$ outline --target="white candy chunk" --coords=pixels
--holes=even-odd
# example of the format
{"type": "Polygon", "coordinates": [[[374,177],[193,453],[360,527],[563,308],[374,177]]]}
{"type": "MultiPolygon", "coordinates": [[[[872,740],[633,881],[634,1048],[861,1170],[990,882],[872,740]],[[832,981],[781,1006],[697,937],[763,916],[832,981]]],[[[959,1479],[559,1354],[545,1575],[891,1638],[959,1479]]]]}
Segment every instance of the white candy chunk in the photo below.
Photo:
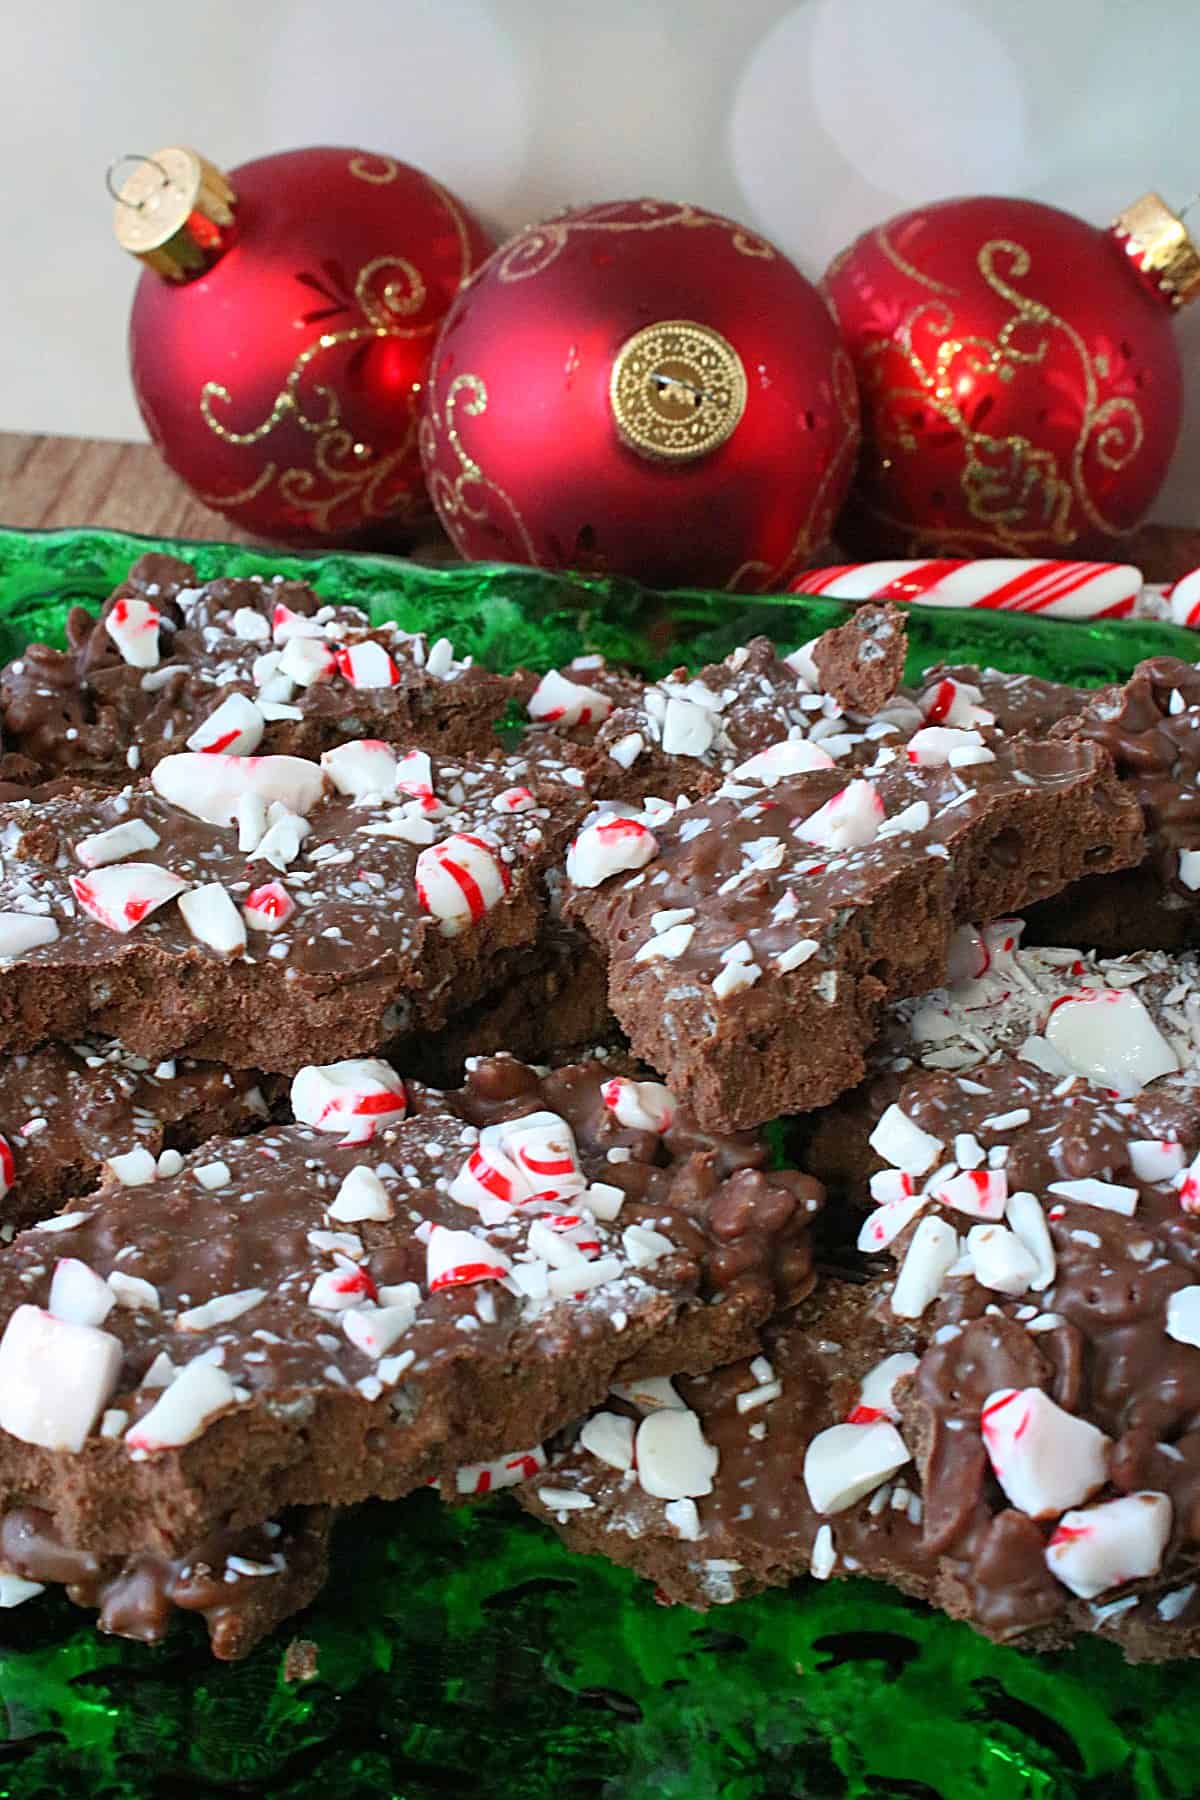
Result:
{"type": "Polygon", "coordinates": [[[45,1584],[28,1580],[6,1570],[0,1570],[0,1609],[8,1610],[20,1605],[45,1591],[45,1584]]]}
{"type": "Polygon", "coordinates": [[[618,1218],[626,1198],[624,1190],[610,1183],[594,1182],[588,1186],[583,1196],[583,1202],[591,1212],[594,1218],[602,1222],[611,1222],[618,1218]]]}
{"type": "Polygon", "coordinates": [[[994,723],[994,714],[980,705],[982,694],[980,689],[971,684],[945,677],[921,697],[921,711],[931,725],[940,724],[956,728],[994,723]]]}
{"type": "Polygon", "coordinates": [[[651,937],[635,952],[634,961],[641,962],[658,959],[675,960],[685,952],[694,936],[695,926],[689,921],[668,928],[651,937]]]}
{"type": "Polygon", "coordinates": [[[632,1468],[634,1460],[635,1423],[632,1419],[610,1411],[601,1411],[591,1416],[581,1430],[579,1441],[582,1448],[609,1466],[623,1471],[632,1468]]]}
{"type": "Polygon", "coordinates": [[[179,908],[190,933],[195,939],[223,955],[235,955],[246,948],[246,926],[241,914],[224,886],[219,883],[211,883],[191,890],[180,896],[179,908]]]}
{"type": "Polygon", "coordinates": [[[131,1186],[147,1185],[157,1178],[158,1171],[155,1157],[146,1147],[139,1146],[127,1152],[111,1155],[104,1162],[122,1185],[131,1186]]]}
{"type": "Polygon", "coordinates": [[[296,904],[286,888],[280,881],[271,881],[256,888],[248,894],[242,910],[247,927],[252,930],[272,933],[284,926],[296,910],[296,904]]]}
{"type": "Polygon", "coordinates": [[[626,1228],[622,1235],[622,1246],[627,1260],[632,1267],[639,1269],[651,1266],[665,1255],[674,1253],[677,1247],[670,1238],[645,1226],[635,1224],[626,1228]]]}
{"type": "Polygon", "coordinates": [[[810,1502],[817,1512],[830,1515],[846,1509],[885,1482],[910,1461],[910,1453],[895,1426],[885,1419],[861,1424],[839,1424],[816,1434],[807,1447],[802,1471],[810,1502]]]}
{"type": "Polygon", "coordinates": [[[175,1322],[176,1329],[187,1332],[205,1330],[230,1322],[259,1305],[267,1296],[267,1290],[257,1287],[232,1292],[217,1296],[206,1302],[179,1313],[175,1322]]]}
{"type": "Polygon", "coordinates": [[[874,786],[866,780],[855,780],[795,828],[796,835],[804,841],[837,850],[860,848],[873,842],[885,817],[883,802],[874,786]]]}
{"type": "Polygon", "coordinates": [[[1200,1346],[1200,1286],[1190,1285],[1172,1292],[1167,1305],[1166,1328],[1167,1335],[1181,1343],[1200,1346]]]}
{"type": "Polygon", "coordinates": [[[398,1340],[410,1329],[416,1317],[417,1307],[415,1303],[387,1306],[360,1306],[344,1312],[342,1316],[342,1327],[349,1341],[365,1355],[377,1359],[387,1354],[398,1340]]]}
{"type": "Polygon", "coordinates": [[[505,1152],[500,1128],[487,1128],[448,1188],[450,1198],[479,1212],[485,1223],[497,1223],[508,1217],[515,1206],[523,1200],[531,1198],[536,1190],[531,1179],[505,1152]]]}
{"type": "Polygon", "coordinates": [[[302,845],[310,830],[307,820],[277,802],[271,805],[268,812],[268,828],[260,839],[253,854],[255,860],[265,860],[282,873],[286,871],[299,855],[302,845]]]}
{"type": "Polygon", "coordinates": [[[90,869],[117,862],[140,851],[154,848],[160,841],[158,833],[142,820],[130,819],[79,841],[75,846],[75,855],[83,866],[90,869]]]}
{"type": "Polygon", "coordinates": [[[243,694],[235,692],[228,695],[186,740],[188,751],[247,756],[256,750],[264,735],[265,719],[258,705],[243,694]]]}
{"type": "Polygon", "coordinates": [[[569,1124],[558,1115],[548,1111],[540,1111],[505,1123],[501,1130],[503,1147],[531,1184],[536,1194],[557,1200],[581,1194],[588,1185],[580,1166],[576,1144],[569,1124]]]}
{"type": "Polygon", "coordinates": [[[334,1200],[327,1209],[329,1216],[341,1223],[357,1223],[365,1220],[386,1221],[394,1217],[394,1206],[386,1188],[375,1170],[365,1165],[358,1165],[345,1176],[334,1200]]]}
{"type": "Polygon", "coordinates": [[[887,1248],[930,1202],[930,1195],[922,1193],[905,1195],[885,1202],[866,1218],[858,1236],[857,1247],[863,1252],[877,1252],[887,1248]]]}
{"type": "Polygon", "coordinates": [[[463,1465],[456,1472],[456,1491],[462,1494],[484,1494],[519,1485],[547,1466],[546,1453],[539,1444],[529,1449],[515,1452],[491,1462],[463,1465]]]}
{"type": "Polygon", "coordinates": [[[937,1164],[945,1147],[944,1141],[923,1130],[895,1103],[886,1109],[868,1140],[869,1144],[883,1160],[911,1175],[924,1175],[937,1164]]]}
{"type": "Polygon", "coordinates": [[[983,747],[981,732],[943,727],[936,725],[917,730],[908,741],[907,754],[909,762],[921,767],[942,766],[950,763],[952,756],[983,747]]]}
{"type": "Polygon", "coordinates": [[[341,1312],[358,1306],[365,1300],[372,1299],[375,1291],[367,1271],[347,1258],[338,1258],[336,1267],[321,1272],[308,1289],[307,1304],[320,1311],[341,1312]]]}
{"type": "Polygon", "coordinates": [[[323,753],[320,760],[321,765],[339,793],[356,799],[393,794],[396,788],[398,759],[393,749],[382,741],[365,739],[345,743],[323,753]]]}
{"type": "Polygon", "coordinates": [[[378,689],[396,685],[400,678],[398,667],[384,646],[375,639],[366,639],[340,649],[336,652],[335,663],[338,672],[356,690],[378,689]]]}
{"type": "Polygon", "coordinates": [[[613,1078],[602,1085],[602,1095],[605,1105],[613,1114],[618,1123],[632,1129],[662,1133],[670,1128],[678,1105],[667,1087],[657,1082],[638,1082],[622,1078],[613,1078]]]}
{"type": "Polygon", "coordinates": [[[1139,1180],[1150,1182],[1171,1180],[1186,1167],[1186,1154],[1181,1143],[1164,1140],[1132,1140],[1127,1144],[1132,1171],[1139,1180]]]}
{"type": "Polygon", "coordinates": [[[971,1260],[974,1279],[982,1286],[996,1292],[1012,1295],[1022,1294],[1028,1290],[1038,1272],[1038,1262],[1016,1234],[1000,1225],[987,1224],[974,1227],[967,1233],[967,1253],[971,1260]]]}
{"type": "Polygon", "coordinates": [[[415,887],[420,906],[438,920],[440,933],[447,938],[458,935],[477,922],[503,900],[511,880],[495,846],[477,835],[457,833],[420,852],[415,867],[415,887]]]}
{"type": "Polygon", "coordinates": [[[558,722],[569,728],[582,725],[599,723],[607,719],[613,709],[613,702],[609,697],[589,686],[569,680],[555,669],[543,676],[528,703],[528,713],[531,719],[543,723],[558,722]]]}
{"type": "Polygon", "coordinates": [[[1030,1289],[1040,1292],[1053,1283],[1056,1272],[1056,1257],[1041,1205],[1032,1193],[1021,1191],[1010,1196],[1006,1208],[1006,1220],[1010,1229],[1020,1240],[1034,1262],[1035,1272],[1029,1282],[1030,1289]]]}
{"type": "Polygon", "coordinates": [[[615,874],[642,868],[657,854],[659,844],[650,830],[639,820],[622,816],[609,816],[585,827],[569,847],[566,860],[567,878],[578,887],[594,888],[615,874]]]}
{"type": "Polygon", "coordinates": [[[57,1318],[79,1325],[98,1326],[104,1322],[115,1303],[115,1296],[108,1283],[87,1264],[77,1258],[62,1258],[56,1265],[46,1309],[57,1318]]]}
{"type": "Polygon", "coordinates": [[[155,864],[132,862],[100,868],[86,876],[70,875],[69,881],[73,894],[82,909],[106,929],[126,935],[159,907],[186,890],[188,882],[155,864]]]}
{"type": "Polygon", "coordinates": [[[1054,1517],[1085,1500],[1107,1480],[1107,1453],[1111,1440],[1092,1424],[1062,1409],[1039,1388],[999,1390],[988,1398],[980,1414],[981,1435],[996,1477],[1012,1505],[1036,1519],[1054,1517]]]}
{"type": "Polygon", "coordinates": [[[885,1357],[862,1378],[857,1402],[848,1419],[849,1423],[862,1424],[871,1423],[876,1415],[898,1423],[900,1415],[893,1395],[899,1381],[917,1368],[919,1359],[914,1353],[900,1352],[885,1357]]]}
{"type": "Polygon", "coordinates": [[[159,639],[160,615],[157,608],[144,599],[122,598],[110,608],[105,618],[105,630],[127,665],[143,669],[156,667],[160,660],[159,639]]]}
{"type": "Polygon", "coordinates": [[[910,1242],[893,1289],[890,1306],[897,1317],[919,1319],[939,1293],[946,1274],[958,1257],[958,1237],[949,1224],[939,1217],[929,1216],[921,1221],[910,1242]]]}
{"type": "Polygon", "coordinates": [[[337,669],[334,654],[321,639],[296,635],[288,637],[277,666],[280,674],[284,675],[302,689],[330,679],[337,669]]]}
{"type": "Polygon", "coordinates": [[[1189,1166],[1173,1178],[1173,1184],[1178,1191],[1180,1208],[1185,1212],[1194,1213],[1200,1212],[1200,1155],[1198,1155],[1189,1166]]]}
{"type": "Polygon", "coordinates": [[[60,934],[58,924],[52,918],[17,912],[0,912],[0,962],[9,962],[32,950],[57,940],[60,934]]]}
{"type": "Polygon", "coordinates": [[[703,1535],[698,1511],[694,1501],[690,1499],[681,1499],[667,1503],[664,1507],[664,1518],[679,1538],[685,1541],[696,1541],[703,1535]]]}
{"type": "Polygon", "coordinates": [[[986,1221],[997,1221],[1003,1218],[1008,1195],[1007,1177],[1003,1170],[975,1169],[962,1172],[932,1190],[933,1198],[940,1203],[966,1215],[986,1221]]]}
{"type": "Polygon", "coordinates": [[[807,963],[820,950],[820,942],[815,939],[800,939],[776,956],[775,961],[776,969],[782,973],[786,973],[807,963]]]}
{"type": "Polygon", "coordinates": [[[147,1280],[126,1274],[118,1270],[109,1275],[107,1284],[117,1305],[136,1311],[160,1311],[160,1296],[157,1288],[147,1280]]]}
{"type": "Polygon", "coordinates": [[[1088,1178],[1048,1183],[1047,1191],[1064,1199],[1129,1216],[1135,1214],[1139,1197],[1137,1189],[1088,1177],[1088,1178]]]}
{"type": "Polygon", "coordinates": [[[512,1265],[506,1254],[488,1241],[469,1232],[435,1226],[427,1243],[427,1285],[430,1293],[452,1286],[481,1281],[501,1279],[511,1271],[512,1265]]]}
{"type": "Polygon", "coordinates": [[[233,633],[239,640],[247,642],[267,642],[271,636],[271,628],[269,622],[261,613],[250,607],[239,607],[233,613],[231,622],[233,633]]]}
{"type": "Polygon", "coordinates": [[[0,1343],[0,1429],[22,1441],[56,1451],[79,1453],[119,1384],[123,1348],[117,1338],[90,1325],[72,1323],[31,1305],[21,1305],[11,1315],[0,1343]]]}
{"type": "Polygon", "coordinates": [[[320,639],[324,637],[324,626],[313,617],[296,612],[283,603],[277,603],[273,609],[271,634],[275,645],[285,644],[295,637],[310,637],[320,639]]]}
{"type": "Polygon", "coordinates": [[[1200,850],[1181,849],[1179,853],[1178,868],[1180,883],[1193,892],[1200,887],[1200,850]]]}
{"type": "Polygon", "coordinates": [[[256,851],[267,830],[267,805],[259,794],[247,792],[239,798],[235,811],[238,834],[238,847],[240,851],[251,854],[256,851]]]}
{"type": "Polygon", "coordinates": [[[1178,1059],[1140,999],[1129,989],[1084,989],[1054,1004],[1043,1035],[1069,1068],[1098,1085],[1111,1088],[1123,1095],[1134,1094],[1160,1076],[1178,1071],[1178,1059]]]}
{"type": "Polygon", "coordinates": [[[1158,1573],[1172,1529],[1173,1511],[1169,1497],[1162,1492],[1140,1491],[1085,1509],[1065,1513],[1046,1548],[1046,1562],[1053,1575],[1077,1596],[1089,1600],[1114,1587],[1158,1573]]]}
{"type": "Polygon", "coordinates": [[[192,1172],[195,1179],[208,1191],[215,1191],[227,1185],[231,1179],[231,1172],[227,1163],[219,1159],[195,1167],[192,1172]]]}
{"type": "Polygon", "coordinates": [[[212,753],[183,753],[164,758],[152,769],[150,780],[157,793],[168,803],[205,822],[219,826],[236,824],[239,803],[245,794],[255,794],[268,806],[278,801],[291,812],[306,817],[320,801],[326,789],[326,777],[317,763],[291,756],[243,757],[212,753]]]}
{"type": "Polygon", "coordinates": [[[148,1454],[185,1445],[201,1436],[214,1419],[237,1403],[236,1387],[227,1373],[215,1364],[198,1358],[185,1366],[163,1390],[160,1398],[139,1422],[129,1429],[124,1440],[127,1449],[148,1454]]]}
{"type": "Polygon", "coordinates": [[[662,726],[662,749],[666,754],[701,758],[711,746],[717,731],[717,719],[711,710],[692,701],[671,696],[667,700],[662,726]]]}
{"type": "Polygon", "coordinates": [[[328,1065],[303,1067],[293,1080],[289,1099],[297,1122],[325,1131],[344,1133],[343,1142],[366,1142],[381,1128],[404,1118],[407,1106],[403,1081],[389,1065],[374,1059],[349,1059],[328,1065]]]}
{"type": "Polygon", "coordinates": [[[773,745],[751,757],[733,772],[733,781],[753,781],[772,788],[780,781],[794,775],[834,767],[833,759],[817,746],[804,739],[787,739],[773,745]]]}
{"type": "Polygon", "coordinates": [[[699,1417],[690,1410],[664,1408],[650,1414],[641,1421],[636,1433],[635,1452],[639,1482],[644,1492],[653,1497],[668,1500],[701,1497],[710,1493],[719,1461],[719,1451],[703,1438],[699,1417]]]}

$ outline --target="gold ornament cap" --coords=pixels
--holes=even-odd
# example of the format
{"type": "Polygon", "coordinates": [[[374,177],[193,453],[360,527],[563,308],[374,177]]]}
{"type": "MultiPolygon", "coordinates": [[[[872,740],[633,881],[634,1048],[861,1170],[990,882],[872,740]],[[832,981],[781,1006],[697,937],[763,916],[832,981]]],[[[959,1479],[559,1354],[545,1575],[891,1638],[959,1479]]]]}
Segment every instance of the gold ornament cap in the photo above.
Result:
{"type": "Polygon", "coordinates": [[[618,434],[627,446],[653,460],[684,462],[705,457],[729,439],[743,416],[748,393],[744,366],[735,348],[714,328],[691,321],[667,320],[642,328],[623,343],[614,361],[609,382],[609,403],[618,434]]]}
{"type": "Polygon", "coordinates": [[[1172,307],[1180,308],[1200,296],[1200,251],[1190,236],[1181,216],[1175,213],[1156,192],[1148,192],[1133,202],[1118,215],[1112,229],[1141,274],[1150,280],[1172,307]]]}
{"type": "Polygon", "coordinates": [[[183,281],[208,269],[226,247],[228,229],[233,225],[236,194],[224,174],[197,152],[183,146],[170,146],[149,155],[120,159],[135,165],[119,188],[113,185],[111,169],[109,184],[114,196],[114,231],[120,246],[167,280],[183,281]]]}

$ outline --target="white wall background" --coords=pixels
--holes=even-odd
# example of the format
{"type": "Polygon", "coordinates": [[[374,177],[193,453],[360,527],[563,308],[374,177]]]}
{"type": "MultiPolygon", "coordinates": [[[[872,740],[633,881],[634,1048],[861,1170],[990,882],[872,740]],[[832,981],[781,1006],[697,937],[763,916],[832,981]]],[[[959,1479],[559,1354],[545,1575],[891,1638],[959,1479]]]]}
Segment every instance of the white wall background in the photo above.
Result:
{"type": "MultiPolygon", "coordinates": [[[[389,152],[428,168],[498,226],[512,229],[558,206],[645,193],[696,201],[742,217],[775,239],[813,276],[858,231],[903,208],[958,192],[1013,192],[1051,200],[1100,223],[1149,186],[1181,205],[1200,184],[1200,14],[1194,0],[558,0],[207,0],[185,7],[140,0],[0,0],[0,428],[141,437],[125,371],[124,330],[136,269],[114,246],[102,174],[116,153],[191,142],[225,167],[271,150],[331,140],[389,152]]],[[[1179,323],[1190,374],[1189,415],[1182,455],[1156,515],[1200,526],[1200,302],[1179,323]]]]}

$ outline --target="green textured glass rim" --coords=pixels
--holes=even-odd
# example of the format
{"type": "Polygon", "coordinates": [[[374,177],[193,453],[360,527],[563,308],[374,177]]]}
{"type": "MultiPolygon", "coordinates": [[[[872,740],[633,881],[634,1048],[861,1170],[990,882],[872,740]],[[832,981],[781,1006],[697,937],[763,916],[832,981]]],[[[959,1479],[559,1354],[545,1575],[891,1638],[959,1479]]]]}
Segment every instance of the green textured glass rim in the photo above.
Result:
{"type": "MultiPolygon", "coordinates": [[[[804,1583],[701,1616],[658,1606],[648,1585],[598,1560],[573,1557],[509,1502],[451,1511],[424,1494],[402,1504],[361,1508],[338,1531],[331,1582],[318,1602],[237,1666],[214,1665],[197,1622],[180,1622],[158,1649],[106,1639],[58,1593],[0,1616],[0,1800],[85,1795],[121,1800],[255,1794],[278,1800],[457,1800],[484,1790],[489,1800],[879,1800],[1142,1800],[1189,1800],[1200,1787],[1200,1672],[1188,1666],[1126,1669],[1113,1645],[1095,1638],[1047,1659],[999,1647],[873,1583],[804,1583]],[[294,1636],[317,1645],[319,1675],[303,1685],[284,1679],[284,1649],[294,1636]]],[[[797,596],[748,600],[712,592],[649,593],[628,582],[488,565],[428,567],[378,555],[281,555],[267,550],[88,530],[49,533],[0,530],[0,659],[60,632],[71,603],[96,608],[138,554],[153,548],[193,560],[199,577],[281,573],[435,636],[498,667],[546,667],[595,650],[655,673],[720,657],[758,630],[789,649],[850,614],[842,603],[797,596]]],[[[1172,653],[1196,661],[1196,637],[1180,628],[1140,622],[1065,623],[1013,614],[910,609],[911,674],[933,661],[979,661],[1081,684],[1121,680],[1141,657],[1172,653]]]]}

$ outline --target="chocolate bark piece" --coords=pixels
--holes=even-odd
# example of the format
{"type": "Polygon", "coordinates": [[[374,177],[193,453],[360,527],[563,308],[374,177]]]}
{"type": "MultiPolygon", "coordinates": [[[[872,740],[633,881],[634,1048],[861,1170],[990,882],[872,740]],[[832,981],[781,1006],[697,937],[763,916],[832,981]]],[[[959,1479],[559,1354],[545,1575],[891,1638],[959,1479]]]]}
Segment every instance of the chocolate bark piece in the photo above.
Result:
{"type": "Polygon", "coordinates": [[[859,1287],[829,1283],[792,1322],[763,1332],[764,1361],[673,1384],[720,1455],[710,1494],[701,1483],[685,1489],[695,1513],[645,1490],[641,1436],[634,1473],[604,1460],[629,1429],[592,1419],[521,1495],[522,1503],[556,1523],[569,1543],[628,1562],[690,1605],[727,1600],[809,1569],[818,1576],[856,1572],[885,1579],[1001,1641],[1054,1650],[1085,1631],[1115,1637],[1130,1658],[1166,1658],[1200,1651],[1196,1572],[1200,1559],[1200,1288],[1195,1281],[1200,1241],[1200,1089],[1164,1075],[1128,1097],[1006,1058],[961,1073],[913,1071],[904,1078],[894,1112],[874,1121],[876,1143],[893,1161],[873,1185],[881,1204],[863,1227],[859,1245],[893,1261],[895,1273],[859,1287]]]}
{"type": "Polygon", "coordinates": [[[646,814],[649,822],[585,827],[569,854],[567,915],[579,919],[608,958],[609,1002],[636,1055],[660,1072],[710,1129],[727,1129],[825,1105],[859,1080],[886,1001],[929,989],[943,979],[955,923],[969,917],[996,917],[1061,888],[1083,870],[1129,865],[1141,854],[1140,815],[1101,751],[1086,743],[997,738],[990,749],[977,733],[951,732],[970,758],[961,767],[913,762],[928,741],[914,737],[907,754],[886,744],[849,787],[837,768],[760,781],[747,774],[696,804],[646,814]]]}
{"type": "Polygon", "coordinates": [[[1092,693],[1078,712],[1055,727],[1056,735],[1081,735],[1104,748],[1144,811],[1149,851],[1142,867],[1080,884],[1030,918],[1031,927],[1044,942],[1064,937],[1114,953],[1152,947],[1176,950],[1200,939],[1200,711],[1200,668],[1175,658],[1159,657],[1142,662],[1126,684],[1092,693]]]}
{"type": "MultiPolygon", "coordinates": [[[[848,766],[873,754],[876,741],[916,729],[922,722],[912,700],[897,696],[868,717],[849,713],[831,693],[823,691],[813,655],[830,633],[783,658],[767,638],[757,638],[733,651],[723,662],[702,668],[693,677],[683,668],[646,687],[637,703],[616,709],[596,734],[594,759],[587,765],[590,787],[599,795],[622,799],[707,795],[749,758],[787,738],[817,744],[825,754],[848,766]]],[[[830,667],[845,669],[845,651],[829,650],[830,667]]],[[[890,674],[896,672],[896,659],[890,652],[881,665],[890,674]]]]}
{"type": "Polygon", "coordinates": [[[894,696],[902,683],[907,649],[905,613],[891,604],[861,607],[843,626],[832,628],[815,641],[809,653],[820,679],[820,688],[849,713],[873,716],[894,696]]]}
{"type": "Polygon", "coordinates": [[[458,1094],[409,1086],[407,1118],[385,1117],[400,1083],[372,1064],[307,1072],[292,1092],[302,1111],[319,1117],[312,1096],[328,1098],[335,1130],[293,1125],[203,1147],[178,1176],[141,1189],[112,1186],[0,1252],[0,1412],[19,1435],[0,1431],[0,1511],[36,1504],[65,1543],[114,1556],[149,1550],[177,1554],[213,1532],[277,1516],[283,1508],[399,1496],[428,1480],[540,1438],[601,1398],[617,1373],[703,1367],[746,1349],[758,1324],[812,1286],[809,1228],[821,1189],[799,1174],[768,1172],[766,1146],[753,1136],[712,1138],[658,1086],[616,1081],[602,1062],[540,1074],[508,1058],[480,1060],[458,1094]],[[12,1384],[29,1315],[55,1346],[67,1335],[87,1365],[70,1391],[76,1408],[82,1378],[99,1379],[94,1424],[64,1431],[57,1349],[37,1358],[37,1393],[12,1384]],[[60,1313],[85,1314],[100,1321],[82,1350],[60,1313]],[[121,1304],[96,1308],[97,1281],[109,1282],[121,1304]],[[347,1142],[341,1131],[377,1125],[367,1141],[347,1142]],[[59,1320],[45,1317],[57,1269],[59,1320]],[[34,1400],[59,1422],[29,1423],[34,1400]]]}
{"type": "Polygon", "coordinates": [[[62,1586],[73,1603],[96,1612],[100,1632],[148,1644],[161,1643],[178,1613],[200,1614],[207,1628],[213,1655],[221,1660],[240,1660],[289,1617],[305,1608],[316,1596],[326,1579],[333,1514],[328,1508],[297,1508],[277,1520],[235,1531],[223,1530],[176,1556],[145,1550],[117,1558],[64,1545],[49,1514],[35,1506],[13,1508],[0,1518],[0,1583],[8,1576],[12,1603],[19,1598],[13,1580],[33,1586],[26,1598],[49,1586],[62,1586]]]}
{"type": "Polygon", "coordinates": [[[152,1065],[114,1043],[99,1040],[75,1045],[50,1045],[0,1060],[0,1134],[12,1158],[0,1204],[0,1225],[18,1228],[49,1216],[68,1200],[90,1191],[103,1179],[106,1160],[139,1149],[154,1160],[165,1150],[185,1151],[215,1135],[231,1135],[263,1125],[277,1085],[258,1073],[184,1059],[152,1065]]]}
{"type": "Polygon", "coordinates": [[[499,953],[536,943],[547,904],[543,879],[580,811],[580,788],[557,784],[548,757],[534,770],[524,758],[405,760],[407,788],[394,789],[395,754],[383,746],[355,745],[328,754],[336,758],[365,756],[382,767],[387,792],[338,793],[319,766],[296,759],[187,756],[165,760],[149,781],[112,794],[90,790],[0,807],[4,863],[0,892],[0,941],[12,959],[11,929],[25,933],[29,915],[57,934],[0,966],[0,1048],[22,1051],[44,1040],[105,1032],[151,1060],[180,1053],[289,1073],[306,1062],[365,1052],[410,1029],[432,1030],[489,991],[499,953]],[[260,905],[241,948],[220,949],[195,937],[184,911],[197,886],[220,906],[236,939],[238,910],[260,905]],[[248,841],[238,823],[209,823],[196,812],[231,820],[235,796],[263,782],[292,796],[274,825],[259,815],[248,841]],[[139,833],[149,849],[126,850],[124,860],[88,870],[79,848],[121,827],[139,833]],[[113,883],[131,882],[117,926],[144,912],[132,929],[111,929],[95,917],[113,883]]]}
{"type": "Polygon", "coordinates": [[[519,689],[519,683],[457,659],[445,639],[433,645],[392,625],[374,628],[360,608],[327,603],[303,582],[258,578],[220,579],[200,585],[191,564],[154,552],[139,559],[96,618],[79,607],[68,616],[66,652],[33,643],[0,675],[0,709],[6,749],[22,753],[46,775],[69,774],[92,782],[119,783],[177,750],[234,693],[264,707],[261,752],[315,756],[345,740],[364,736],[456,754],[488,749],[494,724],[519,689]],[[128,652],[109,628],[114,616],[133,605],[138,622],[152,608],[156,621],[142,630],[146,647],[128,652]],[[307,667],[307,651],[287,650],[291,642],[317,647],[307,667]]]}

